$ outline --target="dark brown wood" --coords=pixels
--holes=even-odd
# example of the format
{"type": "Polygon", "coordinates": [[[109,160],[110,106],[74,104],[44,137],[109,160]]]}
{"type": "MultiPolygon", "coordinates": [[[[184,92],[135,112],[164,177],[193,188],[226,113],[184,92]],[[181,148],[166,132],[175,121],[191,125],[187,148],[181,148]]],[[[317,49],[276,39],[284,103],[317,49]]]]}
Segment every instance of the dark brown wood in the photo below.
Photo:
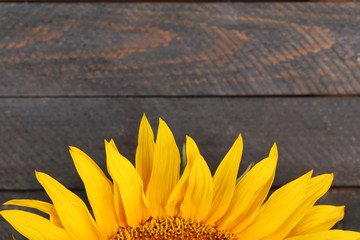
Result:
{"type": "Polygon", "coordinates": [[[241,172],[252,162],[257,162],[266,156],[273,143],[277,142],[280,155],[275,186],[282,185],[312,169],[316,175],[331,172],[335,173],[334,186],[360,186],[360,147],[360,107],[360,98],[64,98],[41,98],[37,99],[0,99],[0,189],[41,189],[35,179],[33,170],[44,171],[63,182],[67,187],[74,188],[82,187],[68,152],[68,145],[76,146],[86,152],[105,170],[104,139],[114,138],[122,154],[132,161],[134,157],[139,123],[143,112],[147,113],[156,134],[158,117],[162,117],[173,131],[179,147],[183,145],[186,134],[194,138],[213,172],[237,136],[241,131],[244,141],[244,151],[241,172]]]}
{"type": "MultiPolygon", "coordinates": [[[[325,196],[319,200],[319,204],[338,205],[336,206],[346,205],[346,211],[344,220],[337,224],[336,228],[350,230],[360,231],[360,225],[358,220],[360,217],[360,189],[331,189],[325,196]]],[[[40,191],[26,192],[10,192],[0,192],[0,202],[3,203],[11,199],[34,199],[46,201],[50,202],[50,201],[44,192],[40,191]]],[[[5,220],[1,218],[0,221],[0,230],[1,234],[0,239],[3,240],[7,240],[11,239],[11,234],[15,235],[16,239],[20,240],[24,238],[19,235],[5,220]]],[[[82,198],[82,199],[86,199],[86,194],[82,191],[76,191],[74,192],[82,198]]],[[[14,207],[1,206],[0,209],[7,209],[11,208],[14,209],[14,207]]],[[[39,213],[37,210],[33,212],[39,213]]]]}
{"type": "Polygon", "coordinates": [[[0,4],[0,96],[155,96],[246,95],[360,95],[360,5],[355,3],[336,4],[298,3],[284,3],[268,4],[264,3],[180,4],[4,4],[0,4]]]}

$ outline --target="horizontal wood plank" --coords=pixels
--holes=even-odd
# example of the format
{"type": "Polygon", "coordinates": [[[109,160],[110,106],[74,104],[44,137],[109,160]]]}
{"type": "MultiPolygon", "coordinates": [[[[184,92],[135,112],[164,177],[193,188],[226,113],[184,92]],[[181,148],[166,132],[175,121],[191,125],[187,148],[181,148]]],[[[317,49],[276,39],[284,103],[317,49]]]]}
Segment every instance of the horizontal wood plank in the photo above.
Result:
{"type": "Polygon", "coordinates": [[[338,4],[296,3],[285,3],[267,4],[263,3],[181,4],[20,4],[0,4],[0,96],[152,96],[267,95],[360,95],[360,5],[355,3],[338,4]]]}
{"type": "MultiPolygon", "coordinates": [[[[337,206],[345,205],[346,209],[345,216],[343,220],[337,224],[335,228],[349,230],[360,231],[360,225],[358,220],[360,217],[360,202],[358,201],[360,198],[360,189],[348,189],[331,189],[324,197],[319,200],[318,204],[336,205],[337,206]]],[[[49,199],[44,192],[40,191],[26,192],[10,192],[12,191],[4,192],[0,192],[0,203],[3,203],[11,199],[35,199],[49,202],[49,199]]],[[[4,219],[0,217],[0,230],[1,234],[0,239],[3,240],[7,240],[11,239],[11,235],[14,234],[17,240],[25,239],[19,235],[4,219]]],[[[82,198],[82,199],[86,200],[86,196],[85,192],[81,191],[76,191],[74,192],[82,198]]],[[[1,206],[0,209],[14,209],[14,207],[1,206]]],[[[38,211],[34,211],[32,212],[39,213],[38,211]]]]}
{"type": "Polygon", "coordinates": [[[187,134],[195,140],[213,172],[240,132],[242,133],[244,141],[244,153],[240,171],[244,170],[251,162],[257,162],[267,156],[271,146],[276,140],[279,150],[279,160],[275,186],[280,186],[312,169],[316,170],[314,175],[331,172],[335,173],[334,186],[360,186],[359,174],[360,170],[360,131],[359,127],[360,113],[360,98],[41,98],[37,99],[0,99],[0,189],[40,189],[40,185],[35,181],[34,170],[43,171],[53,176],[70,188],[81,188],[82,184],[76,172],[68,152],[68,145],[79,147],[88,154],[105,170],[104,139],[114,138],[120,151],[124,156],[133,161],[137,142],[138,127],[142,113],[146,112],[156,134],[158,117],[162,117],[168,124],[174,133],[178,146],[182,146],[187,134]]]}

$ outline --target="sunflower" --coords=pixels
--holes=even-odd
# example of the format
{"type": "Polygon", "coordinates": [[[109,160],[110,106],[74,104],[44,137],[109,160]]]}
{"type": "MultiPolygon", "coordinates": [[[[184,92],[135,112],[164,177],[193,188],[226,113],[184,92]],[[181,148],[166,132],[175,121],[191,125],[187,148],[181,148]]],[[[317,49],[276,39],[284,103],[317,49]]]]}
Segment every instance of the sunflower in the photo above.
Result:
{"type": "Polygon", "coordinates": [[[271,148],[269,156],[251,168],[239,180],[237,177],[243,146],[240,134],[212,176],[207,164],[201,155],[196,144],[190,137],[186,136],[186,166],[180,176],[181,157],[172,133],[165,122],[160,119],[156,141],[149,123],[144,114],[140,126],[135,161],[136,168],[118,151],[113,140],[105,142],[107,168],[112,180],[108,178],[89,156],[75,147],[70,147],[70,153],[78,173],[84,184],[92,212],[80,198],[46,173],[36,172],[37,179],[50,197],[52,204],[35,200],[10,200],[4,204],[27,207],[37,209],[49,215],[49,219],[23,210],[2,210],[0,214],[22,235],[32,240],[109,240],[132,239],[230,239],[253,240],[325,240],[338,239],[355,240],[360,239],[360,233],[356,232],[329,229],[344,217],[344,206],[314,205],[317,200],[327,192],[333,180],[333,174],[328,174],[312,177],[312,171],[278,189],[267,199],[268,194],[274,178],[278,155],[276,144],[271,148]]]}

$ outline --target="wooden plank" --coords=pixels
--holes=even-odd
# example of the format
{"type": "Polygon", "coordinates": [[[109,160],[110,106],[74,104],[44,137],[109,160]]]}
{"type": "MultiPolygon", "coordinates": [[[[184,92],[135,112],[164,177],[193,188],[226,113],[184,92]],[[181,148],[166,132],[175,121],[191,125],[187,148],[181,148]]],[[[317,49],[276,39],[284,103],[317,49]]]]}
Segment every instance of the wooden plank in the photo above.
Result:
{"type": "Polygon", "coordinates": [[[280,155],[275,186],[282,185],[312,169],[315,169],[315,175],[330,172],[335,172],[334,186],[360,186],[360,131],[359,127],[360,113],[360,98],[40,98],[38,99],[1,99],[0,108],[0,189],[40,189],[40,185],[35,181],[34,170],[47,172],[70,188],[81,188],[82,184],[76,173],[71,159],[67,150],[69,145],[78,147],[91,156],[102,168],[106,169],[103,139],[114,138],[121,153],[130,160],[134,159],[139,122],[143,112],[147,113],[155,133],[157,128],[157,118],[161,117],[169,124],[180,147],[185,140],[185,135],[189,135],[198,143],[200,150],[213,172],[240,132],[242,133],[244,141],[244,152],[241,167],[241,172],[252,162],[257,162],[267,156],[271,146],[276,140],[280,155]]]}
{"type": "Polygon", "coordinates": [[[79,4],[0,4],[0,31],[2,35],[0,42],[0,96],[177,96],[222,95],[226,96],[261,95],[351,95],[360,93],[360,5],[355,3],[336,4],[296,3],[278,3],[269,5],[265,3],[181,4],[79,4]]]}
{"type": "MultiPolygon", "coordinates": [[[[346,211],[344,219],[336,225],[336,228],[341,229],[345,229],[349,230],[360,231],[360,225],[358,220],[360,217],[360,189],[332,189],[322,198],[320,199],[319,204],[338,205],[336,206],[346,205],[346,211]]],[[[6,192],[0,192],[0,203],[3,203],[11,199],[35,199],[45,201],[50,201],[44,192],[40,191],[26,192],[13,192],[10,191],[6,192]]],[[[6,240],[11,239],[11,234],[14,234],[17,240],[23,239],[6,221],[1,218],[0,223],[0,232],[2,233],[0,237],[1,240],[6,240]]],[[[75,191],[82,199],[86,199],[86,194],[82,191],[75,191]]],[[[11,207],[1,206],[0,208],[1,210],[10,208],[11,207]]],[[[40,213],[35,211],[33,212],[40,213]]]]}

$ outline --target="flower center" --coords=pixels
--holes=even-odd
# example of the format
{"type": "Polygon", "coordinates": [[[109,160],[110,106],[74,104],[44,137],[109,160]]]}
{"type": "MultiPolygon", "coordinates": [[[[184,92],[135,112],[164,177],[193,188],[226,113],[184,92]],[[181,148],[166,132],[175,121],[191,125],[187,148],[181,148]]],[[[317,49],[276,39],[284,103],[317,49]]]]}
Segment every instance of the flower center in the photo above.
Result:
{"type": "Polygon", "coordinates": [[[218,230],[212,226],[201,223],[187,221],[182,218],[176,217],[168,217],[165,219],[150,219],[143,224],[136,227],[120,227],[116,236],[110,240],[137,239],[141,240],[154,239],[160,240],[165,239],[171,240],[180,239],[186,240],[187,239],[217,239],[226,240],[233,239],[234,235],[228,232],[224,231],[218,230]]]}

